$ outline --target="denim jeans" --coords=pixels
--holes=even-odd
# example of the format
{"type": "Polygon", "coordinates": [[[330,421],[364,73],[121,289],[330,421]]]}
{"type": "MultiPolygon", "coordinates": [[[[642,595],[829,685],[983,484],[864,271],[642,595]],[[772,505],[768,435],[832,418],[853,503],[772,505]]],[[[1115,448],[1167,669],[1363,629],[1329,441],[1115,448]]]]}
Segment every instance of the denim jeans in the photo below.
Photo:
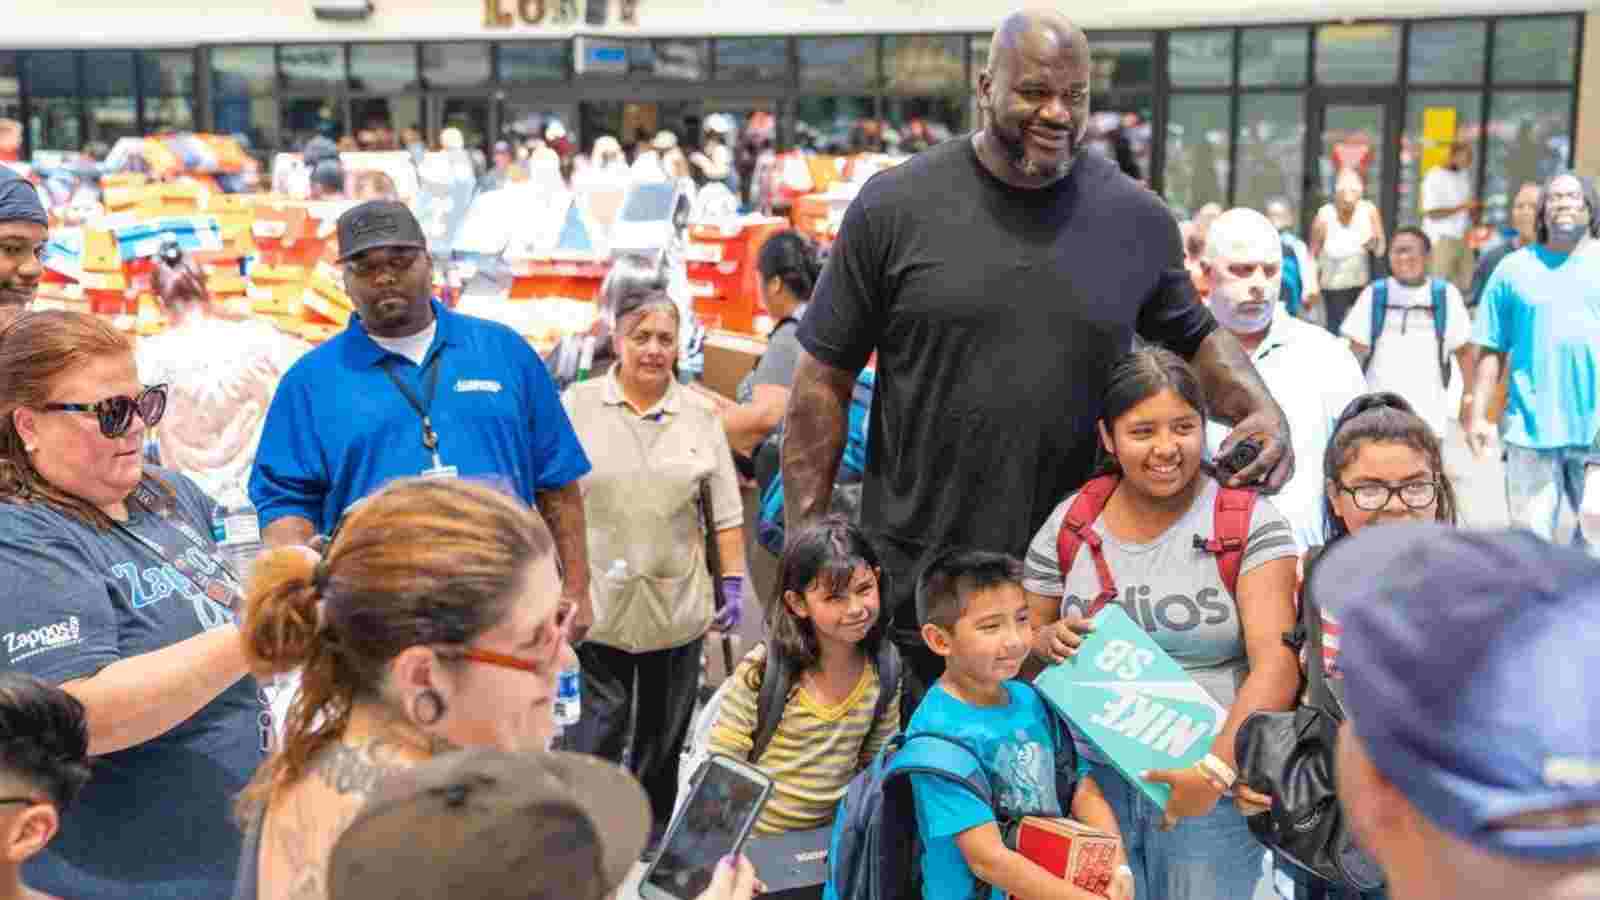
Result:
{"type": "Polygon", "coordinates": [[[1223,798],[1209,815],[1181,820],[1173,831],[1159,831],[1163,811],[1110,766],[1091,764],[1090,771],[1115,812],[1134,877],[1136,897],[1140,900],[1251,900],[1261,876],[1264,847],[1254,839],[1243,817],[1229,798],[1223,798]]]}
{"type": "MultiPolygon", "coordinates": [[[[1512,526],[1530,530],[1547,541],[1552,541],[1563,514],[1572,515],[1581,507],[1584,493],[1585,464],[1593,454],[1590,447],[1571,447],[1543,450],[1507,444],[1505,474],[1509,518],[1512,526]]],[[[1573,546],[1588,547],[1579,529],[1573,537],[1573,546]]]]}

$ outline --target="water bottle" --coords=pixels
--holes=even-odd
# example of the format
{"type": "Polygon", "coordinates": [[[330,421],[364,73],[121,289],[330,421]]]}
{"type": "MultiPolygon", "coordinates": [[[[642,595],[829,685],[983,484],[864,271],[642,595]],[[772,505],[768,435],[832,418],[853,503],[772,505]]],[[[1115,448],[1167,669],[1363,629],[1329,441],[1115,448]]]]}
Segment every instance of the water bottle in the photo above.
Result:
{"type": "Polygon", "coordinates": [[[576,665],[563,670],[558,676],[555,698],[553,704],[553,716],[556,726],[563,731],[576,725],[581,719],[581,671],[576,665]]]}
{"type": "Polygon", "coordinates": [[[225,508],[218,506],[213,514],[212,535],[223,558],[241,582],[247,580],[249,570],[262,549],[257,510],[247,499],[241,505],[225,508]]]}

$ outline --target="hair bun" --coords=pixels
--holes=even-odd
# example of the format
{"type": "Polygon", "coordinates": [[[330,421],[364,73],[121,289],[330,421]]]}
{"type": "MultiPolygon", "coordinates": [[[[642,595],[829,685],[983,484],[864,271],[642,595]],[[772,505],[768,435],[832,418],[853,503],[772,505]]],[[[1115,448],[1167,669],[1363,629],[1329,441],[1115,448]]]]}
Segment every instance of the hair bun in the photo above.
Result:
{"type": "Polygon", "coordinates": [[[319,568],[326,575],[325,562],[306,548],[285,547],[269,550],[258,558],[252,571],[246,596],[244,621],[241,627],[246,655],[252,670],[259,675],[274,675],[301,667],[314,653],[319,639],[321,590],[317,582],[319,568]]]}

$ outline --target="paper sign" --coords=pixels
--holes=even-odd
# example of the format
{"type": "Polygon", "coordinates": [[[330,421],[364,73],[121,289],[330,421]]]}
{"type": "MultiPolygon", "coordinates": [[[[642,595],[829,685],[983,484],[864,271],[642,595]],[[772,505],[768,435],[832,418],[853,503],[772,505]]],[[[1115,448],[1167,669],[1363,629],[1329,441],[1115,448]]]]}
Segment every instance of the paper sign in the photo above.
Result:
{"type": "Polygon", "coordinates": [[[1047,669],[1035,681],[1036,686],[1064,712],[1078,733],[1091,742],[1131,784],[1138,786],[1158,807],[1165,808],[1171,788],[1143,781],[1140,774],[1149,770],[1188,768],[1206,755],[1226,720],[1226,711],[1119,606],[1109,605],[1094,617],[1095,630],[1087,636],[1075,657],[1047,669]]]}
{"type": "Polygon", "coordinates": [[[1448,165],[1452,147],[1456,137],[1456,125],[1457,113],[1455,107],[1428,107],[1423,110],[1423,144],[1420,168],[1420,175],[1424,177],[1434,167],[1448,165]]]}

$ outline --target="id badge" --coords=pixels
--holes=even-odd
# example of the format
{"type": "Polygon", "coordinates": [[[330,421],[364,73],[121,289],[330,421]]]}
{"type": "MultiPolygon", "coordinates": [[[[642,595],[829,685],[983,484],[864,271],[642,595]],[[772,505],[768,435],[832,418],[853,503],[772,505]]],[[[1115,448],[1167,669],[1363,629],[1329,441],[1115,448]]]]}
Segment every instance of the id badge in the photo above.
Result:
{"type": "Polygon", "coordinates": [[[456,478],[459,474],[456,466],[435,465],[422,471],[421,477],[426,478],[456,478]]]}

